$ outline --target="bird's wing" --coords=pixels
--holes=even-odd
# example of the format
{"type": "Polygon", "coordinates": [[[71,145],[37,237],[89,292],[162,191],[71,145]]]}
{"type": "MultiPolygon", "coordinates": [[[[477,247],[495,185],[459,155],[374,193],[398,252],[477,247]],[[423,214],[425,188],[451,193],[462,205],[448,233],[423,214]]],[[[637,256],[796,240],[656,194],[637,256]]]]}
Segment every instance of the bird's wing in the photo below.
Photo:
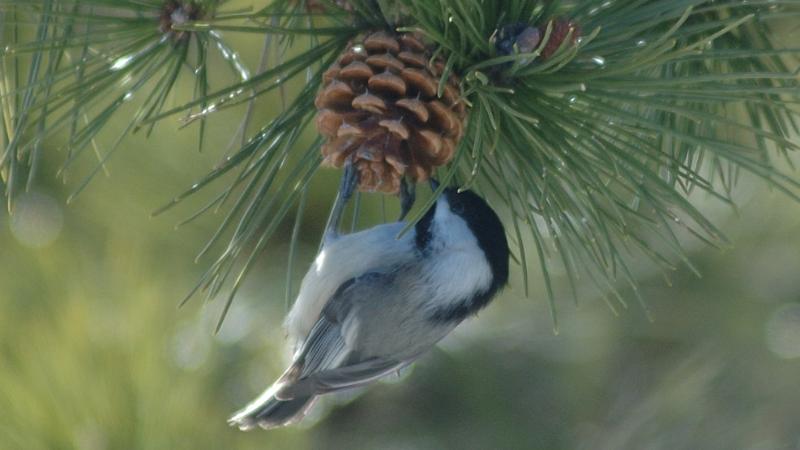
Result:
{"type": "Polygon", "coordinates": [[[355,325],[347,319],[358,300],[371,300],[375,293],[380,292],[393,282],[394,276],[392,271],[384,273],[373,272],[351,279],[343,283],[325,306],[319,318],[296,356],[295,361],[278,382],[282,386],[275,396],[281,399],[292,399],[299,395],[319,393],[363,385],[401,368],[406,362],[377,357],[360,360],[346,340],[355,325]]]}
{"type": "Polygon", "coordinates": [[[314,373],[290,383],[282,384],[274,396],[282,400],[288,400],[327,393],[335,391],[363,386],[400,370],[411,362],[411,360],[399,362],[384,358],[373,358],[365,361],[314,373]]]}
{"type": "Polygon", "coordinates": [[[338,362],[346,356],[348,350],[342,334],[342,327],[341,323],[336,322],[323,315],[315,324],[295,363],[300,369],[297,378],[305,377],[312,373],[336,366],[338,362]]]}
{"type": "Polygon", "coordinates": [[[403,227],[404,223],[382,224],[360,232],[340,236],[332,241],[326,242],[302,281],[297,298],[286,319],[286,327],[292,342],[300,349],[320,315],[323,309],[340,287],[346,281],[370,272],[385,271],[397,265],[410,263],[415,257],[413,230],[399,239],[395,238],[403,227]]]}
{"type": "Polygon", "coordinates": [[[324,371],[315,374],[309,378],[310,383],[313,387],[315,392],[322,393],[361,386],[400,370],[413,361],[413,359],[400,362],[385,358],[372,358],[372,359],[338,368],[324,371]]]}

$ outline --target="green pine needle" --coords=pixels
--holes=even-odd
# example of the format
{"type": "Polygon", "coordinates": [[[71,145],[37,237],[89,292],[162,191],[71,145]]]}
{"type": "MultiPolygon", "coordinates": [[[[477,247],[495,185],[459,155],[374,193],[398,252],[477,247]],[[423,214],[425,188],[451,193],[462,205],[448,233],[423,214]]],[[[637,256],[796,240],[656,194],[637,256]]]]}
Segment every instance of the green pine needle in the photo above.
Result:
{"type": "MultiPolygon", "coordinates": [[[[277,0],[258,10],[223,13],[214,1],[202,3],[214,14],[175,26],[174,32],[190,34],[195,50],[164,37],[155,26],[161,1],[0,1],[5,49],[0,55],[0,99],[4,152],[0,172],[10,198],[22,168],[35,175],[42,140],[57,130],[69,129],[67,165],[91,148],[95,138],[134,93],[141,101],[130,126],[100,158],[97,172],[125,135],[137,129],[149,130],[162,119],[183,113],[184,125],[199,120],[200,135],[215,111],[244,103],[253,104],[261,94],[284,88],[289,80],[301,77],[306,85],[285,103],[284,110],[192,187],[155,212],[159,214],[222,179],[226,185],[184,223],[210,211],[227,210],[218,228],[197,257],[220,251],[193,293],[203,290],[209,299],[226,292],[225,311],[270,237],[289,212],[296,211],[291,250],[295,247],[308,183],[319,168],[321,139],[304,149],[297,146],[315,114],[314,100],[324,71],[353,37],[372,29],[422,33],[445,63],[445,74],[457,74],[470,117],[453,161],[440,171],[443,187],[418,210],[424,212],[447,182],[458,180],[462,188],[480,188],[502,212],[527,293],[547,295],[557,325],[557,287],[551,278],[555,268],[565,271],[576,302],[582,278],[593,283],[614,312],[627,306],[619,286],[628,286],[641,304],[632,263],[644,257],[668,272],[681,263],[696,272],[684,251],[678,231],[683,230],[712,246],[728,245],[723,234],[688,198],[696,190],[734,207],[734,185],[744,175],[755,176],[774,189],[800,200],[800,181],[788,171],[798,144],[800,47],[782,47],[777,37],[800,16],[800,0],[772,1],[644,0],[531,1],[527,0],[349,0],[349,10],[325,0],[326,11],[309,10],[304,0],[277,0]],[[250,77],[220,36],[221,31],[267,35],[264,48],[279,62],[250,77]],[[499,53],[495,43],[503,26],[520,22],[539,28],[542,47],[557,38],[555,53],[499,53]],[[211,89],[205,64],[210,48],[225,54],[239,82],[211,89]],[[194,98],[167,106],[167,96],[182,79],[187,65],[194,68],[194,98]],[[531,279],[527,250],[536,250],[544,286],[531,279]],[[565,36],[557,36],[557,17],[577,25],[565,36]]],[[[411,216],[407,229],[420,217],[411,216]]]]}
{"type": "MultiPolygon", "coordinates": [[[[0,1],[4,25],[13,27],[14,33],[26,33],[27,22],[38,23],[35,35],[12,40],[0,52],[0,58],[16,67],[30,63],[29,74],[25,83],[3,94],[3,102],[12,95],[23,99],[11,111],[17,122],[0,158],[0,167],[12,174],[27,167],[27,187],[33,183],[43,141],[57,132],[67,131],[64,147],[67,156],[59,172],[65,178],[68,170],[89,148],[95,151],[98,163],[69,198],[73,199],[104,166],[126,136],[163,111],[168,99],[183,76],[195,78],[197,97],[206,97],[208,89],[206,62],[209,48],[217,49],[228,62],[235,77],[245,81],[251,75],[216,32],[192,33],[163,29],[162,16],[164,2],[88,0],[78,1],[0,1]],[[98,152],[95,139],[111,118],[122,111],[132,115],[129,124],[103,153],[98,152]],[[125,106],[130,103],[136,105],[133,112],[125,106]],[[191,57],[190,48],[195,48],[195,58],[191,57]]],[[[219,1],[195,1],[204,14],[215,14],[219,1]]],[[[149,136],[155,124],[149,122],[144,130],[149,136]]],[[[6,182],[8,191],[16,188],[16,182],[6,182]]],[[[204,128],[200,127],[202,141],[204,128]]]]}

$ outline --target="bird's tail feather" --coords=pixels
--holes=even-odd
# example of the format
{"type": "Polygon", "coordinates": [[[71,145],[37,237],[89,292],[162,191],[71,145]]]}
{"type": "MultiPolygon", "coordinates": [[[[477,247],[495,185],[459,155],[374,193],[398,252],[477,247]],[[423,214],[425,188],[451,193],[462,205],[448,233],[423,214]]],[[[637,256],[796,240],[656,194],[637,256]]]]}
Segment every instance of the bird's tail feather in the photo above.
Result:
{"type": "Polygon", "coordinates": [[[279,400],[274,396],[275,386],[265,392],[257,399],[231,417],[228,421],[229,425],[236,426],[243,430],[249,430],[257,426],[266,429],[270,429],[293,424],[303,418],[313,403],[315,396],[304,396],[286,400],[279,400]]]}

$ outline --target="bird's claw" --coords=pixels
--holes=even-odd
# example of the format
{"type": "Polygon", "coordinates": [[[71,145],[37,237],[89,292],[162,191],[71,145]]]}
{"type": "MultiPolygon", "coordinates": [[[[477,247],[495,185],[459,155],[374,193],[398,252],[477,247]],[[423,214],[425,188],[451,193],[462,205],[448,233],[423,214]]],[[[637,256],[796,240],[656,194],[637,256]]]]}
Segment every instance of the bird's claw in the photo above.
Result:
{"type": "Polygon", "coordinates": [[[401,213],[398,221],[402,221],[407,215],[413,206],[415,202],[416,196],[415,189],[416,185],[413,183],[409,183],[405,178],[401,179],[400,189],[399,196],[400,194],[401,213]]]}
{"type": "Polygon", "coordinates": [[[356,169],[349,158],[345,162],[338,193],[327,224],[325,234],[325,239],[335,238],[337,236],[342,217],[347,203],[352,196],[358,183],[358,173],[356,169]]]}

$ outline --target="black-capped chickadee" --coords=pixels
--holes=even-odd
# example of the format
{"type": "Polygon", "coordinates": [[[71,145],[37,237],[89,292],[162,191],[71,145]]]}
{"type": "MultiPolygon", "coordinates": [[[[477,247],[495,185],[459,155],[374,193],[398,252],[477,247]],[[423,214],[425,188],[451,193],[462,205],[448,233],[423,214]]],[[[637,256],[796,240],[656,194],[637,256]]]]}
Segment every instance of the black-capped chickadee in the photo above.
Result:
{"type": "Polygon", "coordinates": [[[347,167],[319,254],[303,280],[298,297],[286,320],[288,333],[295,346],[293,362],[281,377],[259,397],[228,420],[230,424],[245,430],[258,426],[268,429],[295,423],[302,418],[318,395],[365,385],[404,368],[431,348],[465,319],[486,306],[508,279],[509,249],[501,221],[485,201],[474,193],[447,188],[414,228],[398,239],[398,234],[405,225],[403,221],[381,225],[356,233],[341,235],[336,232],[346,202],[355,186],[353,169],[347,167]]]}

